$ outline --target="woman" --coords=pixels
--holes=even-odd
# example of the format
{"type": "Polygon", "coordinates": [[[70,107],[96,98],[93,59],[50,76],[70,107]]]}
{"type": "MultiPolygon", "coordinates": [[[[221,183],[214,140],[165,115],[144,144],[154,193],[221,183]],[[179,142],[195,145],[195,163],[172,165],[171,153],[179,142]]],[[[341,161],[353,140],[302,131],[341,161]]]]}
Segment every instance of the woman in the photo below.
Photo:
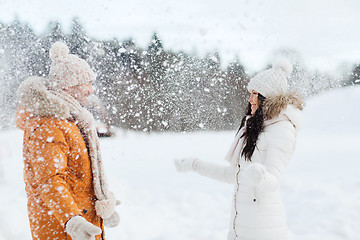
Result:
{"type": "Polygon", "coordinates": [[[226,157],[231,166],[219,166],[196,159],[174,160],[177,170],[181,172],[194,171],[200,174],[221,181],[235,184],[230,228],[228,235],[228,240],[287,240],[287,228],[286,219],[279,191],[279,187],[281,176],[294,150],[297,132],[301,128],[303,101],[296,93],[288,91],[287,78],[292,71],[292,64],[284,59],[275,63],[273,67],[258,74],[249,81],[248,88],[250,94],[248,108],[245,116],[242,120],[240,127],[226,157]]]}

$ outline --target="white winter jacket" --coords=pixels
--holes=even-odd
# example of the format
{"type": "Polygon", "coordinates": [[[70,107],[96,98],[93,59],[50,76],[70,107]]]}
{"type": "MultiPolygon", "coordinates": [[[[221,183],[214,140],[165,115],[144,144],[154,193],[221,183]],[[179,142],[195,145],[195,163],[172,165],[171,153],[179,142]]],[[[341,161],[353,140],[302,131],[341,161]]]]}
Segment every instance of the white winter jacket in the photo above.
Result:
{"type": "Polygon", "coordinates": [[[265,118],[264,127],[263,131],[260,133],[250,162],[239,156],[237,161],[230,164],[230,166],[224,167],[197,160],[194,165],[194,170],[200,174],[221,181],[235,184],[234,190],[229,234],[228,235],[228,240],[283,240],[287,239],[287,226],[286,219],[279,191],[279,185],[282,173],[286,166],[294,150],[297,132],[302,127],[302,101],[297,95],[291,94],[290,94],[265,99],[263,110],[265,118]],[[249,170],[251,165],[261,167],[262,170],[261,175],[262,180],[258,185],[249,179],[249,170]]]}

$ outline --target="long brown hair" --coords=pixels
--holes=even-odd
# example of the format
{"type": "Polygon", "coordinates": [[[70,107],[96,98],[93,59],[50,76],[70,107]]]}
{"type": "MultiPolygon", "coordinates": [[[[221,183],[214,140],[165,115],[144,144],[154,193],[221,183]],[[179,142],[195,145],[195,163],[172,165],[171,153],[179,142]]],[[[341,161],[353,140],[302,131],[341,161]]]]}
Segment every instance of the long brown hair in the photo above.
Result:
{"type": "Polygon", "coordinates": [[[239,130],[244,126],[246,121],[246,129],[244,133],[241,137],[245,137],[244,138],[245,145],[242,151],[241,156],[245,156],[245,160],[251,161],[251,158],[255,149],[257,140],[259,135],[263,129],[263,123],[264,119],[263,112],[263,103],[265,99],[266,98],[259,93],[258,94],[259,106],[254,115],[252,117],[251,112],[251,104],[249,103],[246,110],[246,115],[243,117],[239,130]],[[248,119],[246,117],[250,116],[248,119]]]}

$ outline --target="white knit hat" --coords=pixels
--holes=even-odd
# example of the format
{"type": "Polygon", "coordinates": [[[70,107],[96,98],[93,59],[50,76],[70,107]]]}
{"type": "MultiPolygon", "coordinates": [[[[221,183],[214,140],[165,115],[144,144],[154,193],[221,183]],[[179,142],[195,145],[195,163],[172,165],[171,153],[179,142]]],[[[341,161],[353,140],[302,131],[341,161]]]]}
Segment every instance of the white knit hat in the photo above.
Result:
{"type": "Polygon", "coordinates": [[[69,49],[65,43],[61,42],[55,42],[51,47],[49,52],[52,63],[50,67],[49,79],[50,81],[50,86],[55,89],[67,89],[67,88],[85,83],[89,83],[95,81],[95,75],[89,66],[86,61],[73,54],[69,54],[69,49]]]}
{"type": "Polygon", "coordinates": [[[271,68],[261,72],[256,75],[249,82],[247,87],[249,91],[253,90],[259,93],[265,97],[270,97],[280,95],[286,93],[288,89],[287,78],[292,72],[293,67],[289,60],[282,58],[284,59],[279,59],[274,62],[271,68]]]}

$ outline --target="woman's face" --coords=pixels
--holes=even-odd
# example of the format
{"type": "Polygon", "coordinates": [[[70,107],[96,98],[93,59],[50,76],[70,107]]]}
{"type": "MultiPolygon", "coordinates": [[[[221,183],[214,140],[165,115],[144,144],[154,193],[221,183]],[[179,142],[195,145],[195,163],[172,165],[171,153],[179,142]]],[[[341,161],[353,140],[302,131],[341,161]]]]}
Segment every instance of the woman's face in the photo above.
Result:
{"type": "Polygon", "coordinates": [[[259,104],[258,96],[258,92],[255,91],[250,89],[250,92],[251,94],[248,100],[251,105],[251,115],[254,115],[259,106],[260,102],[259,104]]]}

